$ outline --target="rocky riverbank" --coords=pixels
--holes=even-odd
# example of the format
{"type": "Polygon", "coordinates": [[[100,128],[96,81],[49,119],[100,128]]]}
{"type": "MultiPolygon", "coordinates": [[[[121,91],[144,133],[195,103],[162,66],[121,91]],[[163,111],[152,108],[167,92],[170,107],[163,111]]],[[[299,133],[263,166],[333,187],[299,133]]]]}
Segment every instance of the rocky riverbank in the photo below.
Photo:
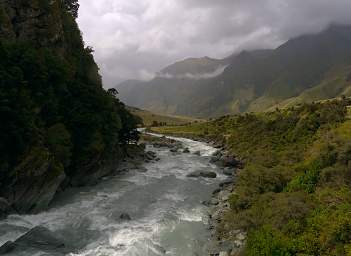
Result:
{"type": "Polygon", "coordinates": [[[238,255],[244,246],[246,238],[246,234],[239,230],[234,230],[231,235],[231,239],[228,239],[219,232],[219,227],[224,221],[223,219],[226,211],[230,209],[229,197],[233,193],[235,184],[237,171],[242,168],[242,163],[223,149],[217,151],[212,158],[211,162],[221,167],[224,174],[228,176],[226,180],[220,183],[219,188],[213,191],[212,199],[208,202],[203,202],[209,206],[209,227],[211,231],[212,241],[210,247],[210,256],[229,256],[238,255]]]}
{"type": "Polygon", "coordinates": [[[40,165],[35,164],[38,156],[33,159],[29,159],[27,164],[23,167],[26,171],[26,175],[14,177],[8,186],[2,186],[1,190],[0,205],[0,219],[6,218],[7,215],[14,214],[37,213],[46,210],[55,197],[67,188],[72,187],[89,186],[97,184],[103,178],[110,175],[117,175],[132,169],[136,169],[143,170],[142,163],[158,160],[155,153],[146,151],[144,143],[137,145],[128,145],[123,152],[118,152],[117,156],[111,156],[101,160],[96,160],[91,164],[82,167],[80,171],[77,175],[70,177],[60,172],[55,173],[55,170],[50,161],[40,161],[40,165]]]}

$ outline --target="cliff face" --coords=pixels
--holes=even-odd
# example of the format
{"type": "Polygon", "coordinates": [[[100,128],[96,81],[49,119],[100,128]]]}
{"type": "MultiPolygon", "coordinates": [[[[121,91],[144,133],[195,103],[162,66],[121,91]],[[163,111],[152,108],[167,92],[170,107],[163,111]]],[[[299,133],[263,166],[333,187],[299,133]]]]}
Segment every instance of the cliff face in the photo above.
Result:
{"type": "Polygon", "coordinates": [[[131,140],[137,139],[134,130],[137,122],[120,101],[112,94],[103,90],[100,76],[90,48],[85,47],[78,25],[62,0],[0,0],[0,170],[0,217],[12,211],[23,213],[40,211],[48,206],[57,192],[69,186],[90,184],[112,171],[123,157],[123,147],[131,140]]]}
{"type": "Polygon", "coordinates": [[[64,34],[62,16],[62,4],[60,0],[45,1],[41,0],[0,0],[0,37],[3,39],[14,40],[18,40],[27,42],[31,42],[38,46],[47,47],[56,47],[61,50],[63,50],[64,41],[64,34]]]}
{"type": "MultiPolygon", "coordinates": [[[[84,50],[84,43],[79,29],[73,17],[68,13],[62,0],[0,0],[0,36],[1,40],[21,42],[29,43],[39,48],[49,48],[64,57],[70,57],[73,51],[84,50]]],[[[89,78],[95,83],[101,85],[101,80],[96,63],[92,61],[90,66],[86,73],[89,78]]]]}

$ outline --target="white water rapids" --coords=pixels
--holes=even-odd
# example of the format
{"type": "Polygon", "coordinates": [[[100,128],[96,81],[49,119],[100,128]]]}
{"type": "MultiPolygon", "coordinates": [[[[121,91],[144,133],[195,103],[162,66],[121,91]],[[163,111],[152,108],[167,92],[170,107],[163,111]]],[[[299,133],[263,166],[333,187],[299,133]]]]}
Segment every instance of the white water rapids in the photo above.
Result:
{"type": "Polygon", "coordinates": [[[146,163],[147,172],[142,173],[137,170],[131,170],[125,174],[106,178],[96,186],[90,187],[71,189],[60,195],[48,211],[36,215],[10,216],[6,220],[0,221],[0,246],[8,241],[13,241],[36,226],[43,226],[53,232],[73,249],[70,253],[63,254],[59,252],[50,253],[30,250],[24,250],[15,256],[22,256],[33,255],[37,256],[52,255],[83,256],[145,256],[168,255],[183,256],[206,255],[206,247],[210,238],[210,233],[207,226],[207,209],[201,202],[210,199],[212,192],[225,177],[221,173],[218,167],[209,163],[209,157],[217,150],[203,143],[185,139],[175,139],[182,142],[191,152],[190,154],[178,153],[171,153],[168,148],[155,148],[148,146],[147,150],[153,150],[161,160],[154,163],[146,163]],[[187,178],[188,173],[200,170],[213,171],[218,174],[217,179],[193,178],[187,178]],[[132,217],[132,221],[121,221],[120,217],[121,213],[127,213],[132,217]],[[201,156],[192,154],[197,151],[201,151],[201,156]]]}

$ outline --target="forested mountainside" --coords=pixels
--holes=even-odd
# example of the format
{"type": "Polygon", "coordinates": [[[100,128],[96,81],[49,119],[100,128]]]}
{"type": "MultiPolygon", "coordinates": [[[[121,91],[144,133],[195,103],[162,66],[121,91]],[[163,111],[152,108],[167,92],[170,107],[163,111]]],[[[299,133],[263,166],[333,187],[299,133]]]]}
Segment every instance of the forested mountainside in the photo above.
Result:
{"type": "MultiPolygon", "coordinates": [[[[228,57],[224,60],[230,63],[221,74],[214,77],[203,76],[202,79],[189,76],[158,76],[149,82],[129,81],[117,86],[122,98],[127,104],[156,112],[163,113],[201,117],[210,117],[245,112],[269,110],[278,106],[282,107],[294,105],[300,103],[331,98],[343,95],[347,96],[351,95],[351,27],[344,25],[333,25],[318,34],[306,35],[290,40],[274,50],[243,51],[239,54],[228,57]]],[[[176,68],[184,73],[186,68],[180,68],[178,63],[176,68]]],[[[186,66],[190,70],[197,69],[186,66]]],[[[203,75],[208,71],[202,71],[203,75]]]]}
{"type": "Polygon", "coordinates": [[[31,212],[43,209],[48,205],[57,191],[71,185],[82,185],[96,181],[96,178],[111,170],[109,163],[118,161],[122,158],[124,144],[136,139],[135,129],[137,121],[117,98],[113,90],[107,93],[103,88],[97,65],[94,61],[91,48],[85,46],[79,29],[75,20],[79,6],[76,0],[55,0],[51,1],[29,0],[0,0],[0,151],[0,200],[3,205],[5,201],[17,212],[31,212]]]}

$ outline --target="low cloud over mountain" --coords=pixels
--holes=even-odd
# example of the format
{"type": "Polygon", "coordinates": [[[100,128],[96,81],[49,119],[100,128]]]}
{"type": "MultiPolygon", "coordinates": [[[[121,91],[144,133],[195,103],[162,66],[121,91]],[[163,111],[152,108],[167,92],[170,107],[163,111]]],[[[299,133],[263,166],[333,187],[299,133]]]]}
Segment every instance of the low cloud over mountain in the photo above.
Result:
{"type": "Polygon", "coordinates": [[[96,51],[95,55],[99,63],[106,86],[112,86],[123,80],[131,78],[145,78],[159,70],[167,64],[190,56],[197,57],[208,55],[212,57],[220,58],[243,49],[268,48],[273,48],[293,37],[303,34],[319,32],[331,23],[351,23],[351,1],[347,0],[332,1],[328,0],[265,0],[220,0],[216,1],[208,0],[104,0],[97,1],[88,0],[80,0],[81,6],[79,22],[87,44],[93,45],[96,51]]]}

